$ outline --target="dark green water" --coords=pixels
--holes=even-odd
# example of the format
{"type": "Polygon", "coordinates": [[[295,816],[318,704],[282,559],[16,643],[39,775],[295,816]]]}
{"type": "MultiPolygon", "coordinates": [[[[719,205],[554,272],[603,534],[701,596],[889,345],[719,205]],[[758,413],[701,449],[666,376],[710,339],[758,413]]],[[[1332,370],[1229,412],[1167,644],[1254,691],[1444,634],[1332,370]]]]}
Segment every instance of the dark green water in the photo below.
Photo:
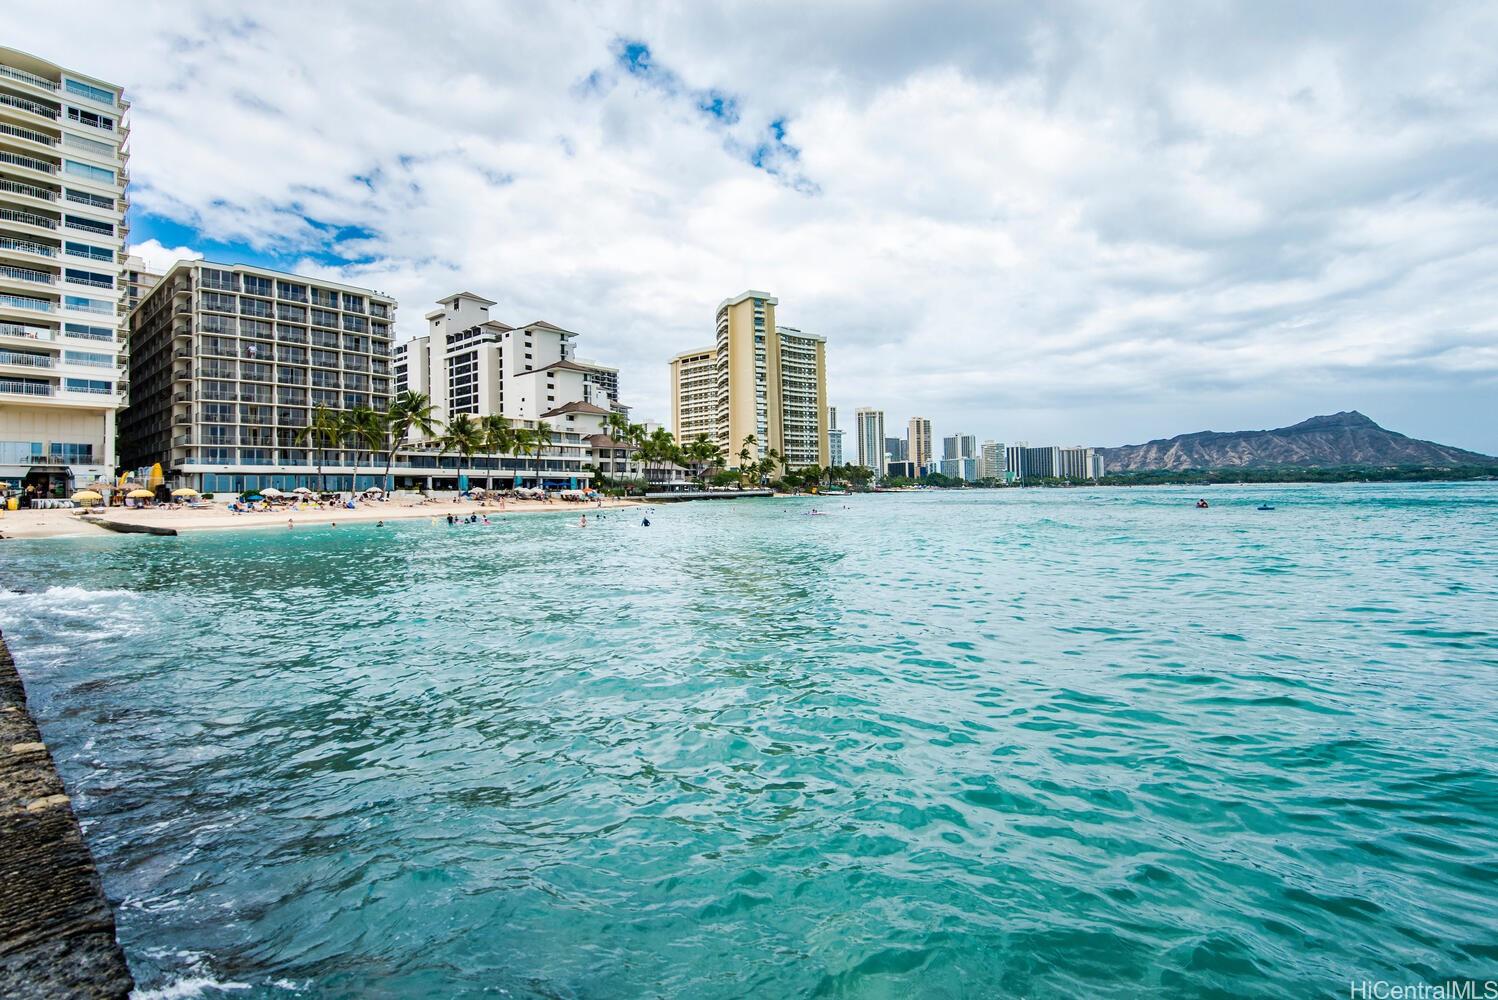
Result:
{"type": "Polygon", "coordinates": [[[827,499],[832,517],[802,517],[811,500],[662,506],[649,529],[620,514],[581,530],[556,517],[514,518],[494,528],[431,526],[0,543],[0,618],[119,912],[121,938],[146,996],[965,997],[1346,997],[1351,979],[1414,983],[1498,975],[1498,484],[1210,489],[1211,510],[1194,510],[1195,493],[1175,489],[1027,491],[827,499]]]}

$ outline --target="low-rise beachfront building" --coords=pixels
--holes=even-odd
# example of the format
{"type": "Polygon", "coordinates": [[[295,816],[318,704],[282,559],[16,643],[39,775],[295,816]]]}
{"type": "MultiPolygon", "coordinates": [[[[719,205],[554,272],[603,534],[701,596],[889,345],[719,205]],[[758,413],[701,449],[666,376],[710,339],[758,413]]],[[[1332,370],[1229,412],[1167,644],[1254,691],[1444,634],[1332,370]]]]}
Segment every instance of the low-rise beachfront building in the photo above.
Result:
{"type": "Polygon", "coordinates": [[[116,417],[126,385],[121,359],[126,329],[126,285],[122,278],[128,202],[127,103],[120,87],[11,48],[0,47],[0,479],[33,496],[64,497],[98,479],[112,480],[116,462],[116,417]]]}
{"type": "MultiPolygon", "coordinates": [[[[394,451],[390,484],[384,479],[385,451],[349,441],[320,442],[306,433],[319,406],[338,416],[362,407],[383,413],[397,390],[392,364],[396,300],[375,290],[252,266],[181,260],[145,295],[131,317],[132,402],[121,417],[121,458],[126,468],[145,468],[159,461],[173,483],[212,493],[232,493],[269,487],[351,491],[373,486],[433,490],[537,484],[578,487],[589,478],[582,431],[561,432],[541,455],[460,457],[430,442],[408,441],[394,451]]],[[[469,407],[492,387],[477,373],[453,370],[444,414],[479,412],[469,407]]]]}

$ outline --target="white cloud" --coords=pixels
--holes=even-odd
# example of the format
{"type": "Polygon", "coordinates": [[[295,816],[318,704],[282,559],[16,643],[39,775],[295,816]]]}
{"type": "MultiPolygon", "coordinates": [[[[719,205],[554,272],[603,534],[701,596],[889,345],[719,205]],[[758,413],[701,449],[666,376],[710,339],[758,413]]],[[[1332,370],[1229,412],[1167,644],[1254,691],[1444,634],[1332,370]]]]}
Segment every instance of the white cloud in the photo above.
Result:
{"type": "Polygon", "coordinates": [[[1401,430],[1495,452],[1493,318],[1498,312],[1492,233],[1498,229],[1498,85],[1490,59],[1498,9],[1479,3],[1417,8],[1214,6],[1183,19],[1175,4],[1002,7],[985,3],[762,6],[758,4],[468,6],[443,16],[403,3],[336,5],[143,5],[109,25],[59,24],[34,0],[13,17],[15,44],[126,84],[133,99],[132,166],[136,209],[196,228],[207,239],[244,243],[397,294],[406,335],[437,296],[467,288],[497,299],[508,322],[545,317],[581,332],[584,354],[621,365],[624,391],[643,416],[666,414],[665,359],[710,337],[716,302],[748,286],[776,292],[782,320],[829,337],[833,399],[845,413],[864,403],[885,406],[892,427],[916,411],[934,417],[939,433],[1109,444],[1203,427],[1270,426],[1328,409],[1365,409],[1404,396],[1436,403],[1397,409],[1401,430]],[[624,65],[625,41],[649,46],[646,64],[624,65]],[[335,244],[347,267],[316,263],[335,244]]]}
{"type": "Polygon", "coordinates": [[[144,260],[147,270],[162,275],[177,261],[186,260],[203,259],[202,253],[188,246],[180,246],[173,248],[167,248],[154,238],[143,242],[128,245],[127,252],[144,260]]]}

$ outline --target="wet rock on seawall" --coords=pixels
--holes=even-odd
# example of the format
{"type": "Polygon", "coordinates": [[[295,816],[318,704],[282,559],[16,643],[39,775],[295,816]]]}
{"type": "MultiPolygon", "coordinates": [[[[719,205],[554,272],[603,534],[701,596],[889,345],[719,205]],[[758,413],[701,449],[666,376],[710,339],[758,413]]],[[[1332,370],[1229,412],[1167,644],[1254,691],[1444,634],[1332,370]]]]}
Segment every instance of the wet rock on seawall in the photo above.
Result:
{"type": "Polygon", "coordinates": [[[115,935],[114,917],[54,763],[27,708],[24,689],[4,640],[0,635],[0,998],[125,998],[134,985],[115,935]]]}

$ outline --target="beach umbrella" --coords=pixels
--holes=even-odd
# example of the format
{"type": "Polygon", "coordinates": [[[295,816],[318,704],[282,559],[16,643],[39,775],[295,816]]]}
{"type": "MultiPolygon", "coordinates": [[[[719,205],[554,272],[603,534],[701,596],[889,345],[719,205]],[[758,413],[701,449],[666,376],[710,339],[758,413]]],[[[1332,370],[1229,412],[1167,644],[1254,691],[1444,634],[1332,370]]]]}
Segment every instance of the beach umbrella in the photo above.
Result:
{"type": "Polygon", "coordinates": [[[284,495],[280,490],[274,487],[269,487],[260,491],[262,496],[273,497],[279,497],[284,495]]]}
{"type": "Polygon", "coordinates": [[[150,471],[147,486],[153,489],[156,487],[164,484],[164,473],[160,462],[153,464],[150,471]]]}
{"type": "Polygon", "coordinates": [[[151,499],[155,495],[153,491],[146,489],[135,489],[127,493],[128,498],[141,499],[151,499]]]}
{"type": "Polygon", "coordinates": [[[191,488],[184,487],[172,491],[171,495],[175,497],[188,497],[199,496],[198,491],[191,488]]]}
{"type": "Polygon", "coordinates": [[[94,491],[85,489],[75,492],[72,496],[72,501],[88,504],[96,503],[103,499],[102,495],[94,491]]]}
{"type": "Polygon", "coordinates": [[[102,480],[98,480],[89,484],[83,488],[93,491],[97,491],[114,488],[112,483],[102,480]]]}
{"type": "Polygon", "coordinates": [[[303,485],[294,489],[292,492],[301,495],[310,495],[313,491],[303,485]]]}

